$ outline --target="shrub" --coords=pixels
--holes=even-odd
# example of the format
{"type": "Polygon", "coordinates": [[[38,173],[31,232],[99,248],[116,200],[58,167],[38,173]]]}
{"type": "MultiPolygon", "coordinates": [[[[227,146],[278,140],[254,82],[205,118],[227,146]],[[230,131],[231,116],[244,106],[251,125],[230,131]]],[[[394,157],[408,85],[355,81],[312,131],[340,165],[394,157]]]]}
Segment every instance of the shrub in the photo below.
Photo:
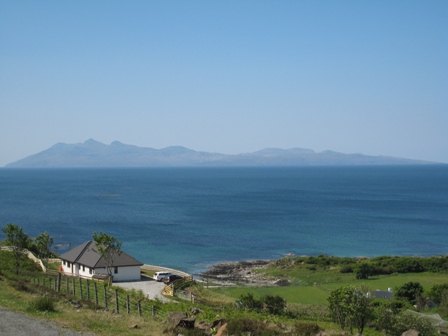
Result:
{"type": "Polygon", "coordinates": [[[353,272],[353,268],[352,265],[344,265],[342,268],[341,266],[340,273],[351,273],[353,272]]]}
{"type": "Polygon", "coordinates": [[[31,301],[28,308],[31,311],[39,311],[44,312],[42,311],[52,312],[56,311],[55,308],[55,300],[52,298],[48,296],[40,296],[31,301]]]}
{"type": "Polygon", "coordinates": [[[240,318],[233,319],[228,322],[227,331],[228,335],[241,336],[251,335],[256,336],[272,336],[283,335],[284,332],[275,327],[269,325],[261,322],[255,319],[249,318],[240,317],[240,318]]]}
{"type": "Polygon", "coordinates": [[[298,335],[305,336],[312,336],[317,334],[322,330],[316,323],[296,322],[295,326],[295,331],[298,335]]]}

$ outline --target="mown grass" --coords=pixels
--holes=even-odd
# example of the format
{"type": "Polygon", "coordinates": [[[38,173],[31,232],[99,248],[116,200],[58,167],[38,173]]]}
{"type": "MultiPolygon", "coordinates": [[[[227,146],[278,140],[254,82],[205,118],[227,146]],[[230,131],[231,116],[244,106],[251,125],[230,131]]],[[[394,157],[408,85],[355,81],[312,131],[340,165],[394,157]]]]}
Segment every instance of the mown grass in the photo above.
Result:
{"type": "Polygon", "coordinates": [[[448,274],[434,273],[416,273],[398,274],[373,277],[366,280],[357,280],[352,273],[344,274],[335,269],[329,270],[328,269],[311,271],[303,268],[299,269],[287,270],[268,270],[266,274],[284,279],[289,279],[292,286],[282,287],[275,286],[269,287],[219,287],[212,290],[223,296],[228,296],[237,299],[243,294],[250,293],[259,297],[266,295],[278,295],[284,298],[290,303],[305,304],[326,304],[329,293],[334,290],[342,286],[349,285],[365,285],[372,290],[386,290],[390,288],[394,289],[408,282],[419,282],[425,290],[429,290],[433,285],[437,284],[448,283],[448,274]]]}

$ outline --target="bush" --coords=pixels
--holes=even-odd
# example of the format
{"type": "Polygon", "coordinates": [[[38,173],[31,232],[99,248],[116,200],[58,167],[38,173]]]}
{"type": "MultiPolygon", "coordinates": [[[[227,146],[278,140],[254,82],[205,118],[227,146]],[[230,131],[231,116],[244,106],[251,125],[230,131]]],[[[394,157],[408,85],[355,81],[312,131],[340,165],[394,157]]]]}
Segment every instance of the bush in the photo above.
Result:
{"type": "Polygon", "coordinates": [[[227,327],[227,331],[228,335],[241,336],[251,335],[256,336],[273,336],[282,335],[284,332],[275,327],[269,325],[261,322],[255,319],[240,317],[229,321],[227,327]]]}
{"type": "Polygon", "coordinates": [[[312,336],[318,334],[322,329],[315,323],[297,322],[295,325],[295,331],[298,335],[305,336],[312,336]]]}
{"type": "Polygon", "coordinates": [[[55,306],[55,300],[52,298],[48,296],[40,296],[31,301],[28,308],[31,311],[36,311],[45,312],[43,311],[50,312],[54,312],[56,311],[55,306]]]}
{"type": "Polygon", "coordinates": [[[342,268],[341,266],[340,273],[351,273],[353,272],[353,268],[352,265],[344,265],[342,268]]]}

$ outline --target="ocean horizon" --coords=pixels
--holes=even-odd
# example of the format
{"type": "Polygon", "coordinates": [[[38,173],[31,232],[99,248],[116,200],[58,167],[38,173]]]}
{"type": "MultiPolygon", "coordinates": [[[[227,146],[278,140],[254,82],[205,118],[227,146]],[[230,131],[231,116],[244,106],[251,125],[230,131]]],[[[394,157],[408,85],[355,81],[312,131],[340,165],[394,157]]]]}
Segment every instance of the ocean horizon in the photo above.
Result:
{"type": "MultiPolygon", "coordinates": [[[[428,256],[448,254],[448,165],[417,165],[413,166],[380,166],[232,168],[158,168],[0,169],[0,227],[12,223],[20,225],[31,238],[45,231],[54,237],[57,250],[62,253],[92,238],[93,232],[107,232],[123,242],[122,249],[144,263],[165,266],[192,273],[203,271],[209,265],[224,261],[233,261],[255,259],[277,259],[288,254],[305,255],[365,256],[396,255],[428,256]]],[[[4,234],[0,231],[0,239],[4,239],[4,234]]]]}

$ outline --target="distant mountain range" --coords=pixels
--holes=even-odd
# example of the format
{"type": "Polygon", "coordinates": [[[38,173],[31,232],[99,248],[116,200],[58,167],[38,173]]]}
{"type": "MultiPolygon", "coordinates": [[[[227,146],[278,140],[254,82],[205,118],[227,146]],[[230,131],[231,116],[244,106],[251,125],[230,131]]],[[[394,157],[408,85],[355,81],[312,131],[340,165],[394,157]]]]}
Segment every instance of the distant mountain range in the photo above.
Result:
{"type": "Polygon", "coordinates": [[[267,148],[256,152],[233,155],[197,151],[179,146],[174,146],[161,149],[146,148],[129,145],[116,141],[109,145],[90,139],[83,143],[69,144],[59,143],[43,151],[7,165],[8,168],[40,168],[85,167],[156,167],[179,166],[298,166],[321,165],[396,165],[427,164],[431,162],[383,156],[371,156],[360,154],[345,154],[327,150],[319,153],[309,149],[294,148],[290,149],[267,148]]]}

